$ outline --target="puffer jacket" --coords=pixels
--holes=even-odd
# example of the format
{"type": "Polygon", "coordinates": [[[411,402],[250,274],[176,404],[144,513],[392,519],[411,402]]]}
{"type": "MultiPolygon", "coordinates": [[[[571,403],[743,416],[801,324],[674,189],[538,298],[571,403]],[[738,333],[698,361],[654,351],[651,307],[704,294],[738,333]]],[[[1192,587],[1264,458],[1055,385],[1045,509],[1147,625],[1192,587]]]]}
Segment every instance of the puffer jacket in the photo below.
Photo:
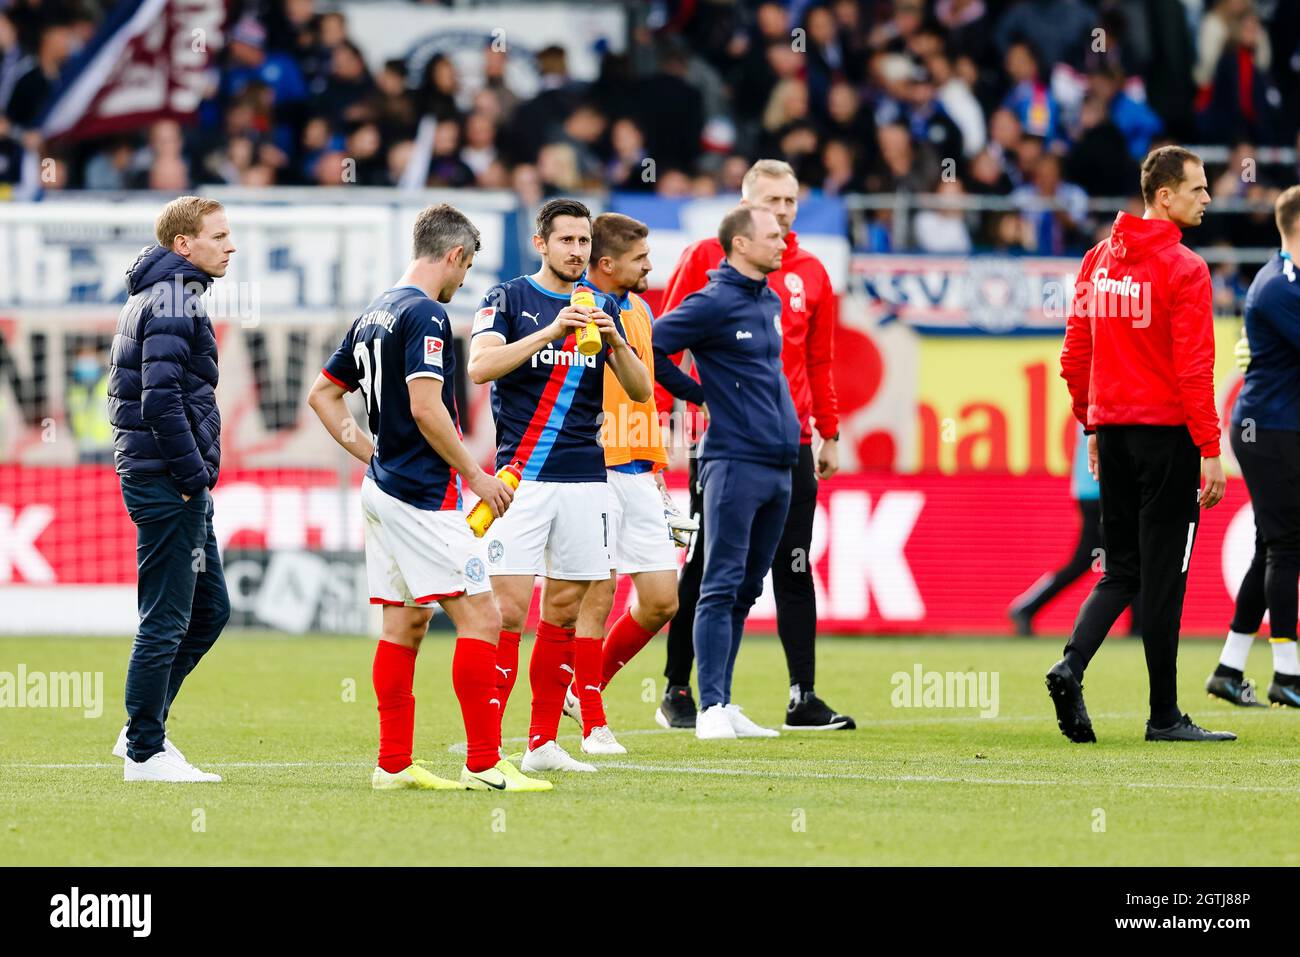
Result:
{"type": "Polygon", "coordinates": [[[216,484],[219,470],[221,421],[215,395],[218,378],[217,344],[213,327],[200,298],[213,279],[180,255],[156,245],[144,248],[126,275],[128,299],[120,314],[112,343],[109,374],[109,415],[114,434],[115,468],[120,475],[169,475],[180,492],[191,496],[216,484]]]}

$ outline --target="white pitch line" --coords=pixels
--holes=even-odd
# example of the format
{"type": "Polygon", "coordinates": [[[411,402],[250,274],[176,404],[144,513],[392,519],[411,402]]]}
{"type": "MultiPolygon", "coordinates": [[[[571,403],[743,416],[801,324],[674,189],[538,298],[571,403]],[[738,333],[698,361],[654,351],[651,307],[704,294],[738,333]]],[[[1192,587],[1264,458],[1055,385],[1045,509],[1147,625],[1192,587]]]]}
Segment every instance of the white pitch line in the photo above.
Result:
{"type": "Polygon", "coordinates": [[[814,772],[797,773],[743,769],[727,769],[692,767],[674,767],[616,762],[601,762],[600,766],[642,772],[726,776],[767,777],[771,778],[857,781],[871,783],[926,783],[1068,787],[1115,787],[1139,789],[1152,789],[1232,791],[1293,794],[1300,793],[1300,787],[1284,787],[1233,785],[1097,781],[976,778],[966,778],[920,775],[857,775],[814,772]]]}
{"type": "MultiPolygon", "coordinates": [[[[750,777],[795,780],[827,780],[869,783],[923,783],[1007,786],[1084,787],[1156,790],[1227,791],[1232,792],[1298,794],[1300,787],[1261,786],[1199,783],[1173,783],[1067,780],[978,778],[929,775],[856,774],[821,772],[770,771],[750,768],[726,768],[645,764],[601,761],[598,766],[602,768],[649,773],[723,777],[750,777]]],[[[288,768],[369,767],[369,761],[331,761],[327,762],[204,762],[207,766],[218,768],[288,768]]],[[[10,763],[0,767],[20,769],[95,769],[118,768],[121,764],[99,763],[28,764],[10,763]]]]}

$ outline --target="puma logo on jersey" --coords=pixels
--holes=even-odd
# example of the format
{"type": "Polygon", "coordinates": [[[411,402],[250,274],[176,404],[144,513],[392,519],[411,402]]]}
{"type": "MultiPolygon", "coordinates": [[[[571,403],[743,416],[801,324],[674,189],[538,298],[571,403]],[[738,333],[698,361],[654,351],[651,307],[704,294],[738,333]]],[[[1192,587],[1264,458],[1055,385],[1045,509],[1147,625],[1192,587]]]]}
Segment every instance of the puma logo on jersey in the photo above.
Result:
{"type": "Polygon", "coordinates": [[[736,333],[736,339],[738,340],[753,339],[753,333],[743,330],[738,330],[736,333]]]}
{"type": "Polygon", "coordinates": [[[501,672],[504,676],[508,678],[510,673],[512,669],[508,669],[497,665],[496,669],[501,672]]]}
{"type": "Polygon", "coordinates": [[[572,366],[579,365],[594,369],[597,364],[595,355],[585,356],[578,352],[576,348],[570,350],[556,349],[548,346],[531,356],[531,366],[536,369],[539,365],[556,366],[572,366]]]}
{"type": "Polygon", "coordinates": [[[531,313],[521,310],[520,316],[532,319],[535,325],[539,323],[539,315],[531,313]]]}

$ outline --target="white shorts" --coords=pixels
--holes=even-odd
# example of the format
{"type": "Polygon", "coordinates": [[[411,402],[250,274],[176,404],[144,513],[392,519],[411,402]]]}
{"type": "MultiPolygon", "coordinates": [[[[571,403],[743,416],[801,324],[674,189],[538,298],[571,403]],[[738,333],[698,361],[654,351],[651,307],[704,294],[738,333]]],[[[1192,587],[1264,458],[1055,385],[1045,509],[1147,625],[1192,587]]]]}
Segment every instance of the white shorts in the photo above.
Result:
{"type": "Polygon", "coordinates": [[[386,493],[371,478],[365,477],[361,487],[361,502],[365,525],[364,534],[368,583],[371,604],[421,606],[441,599],[490,591],[482,543],[467,526],[465,512],[457,510],[432,511],[415,507],[386,493]]]}
{"type": "Polygon", "coordinates": [[[664,506],[653,472],[630,474],[610,469],[607,473],[609,489],[611,566],[623,574],[660,571],[678,571],[676,549],[664,516],[664,506]]]}
{"type": "Polygon", "coordinates": [[[504,516],[495,520],[486,534],[489,575],[540,575],[557,580],[591,581],[609,578],[609,567],[607,485],[603,482],[568,483],[524,480],[516,491],[512,503],[504,516]]]}

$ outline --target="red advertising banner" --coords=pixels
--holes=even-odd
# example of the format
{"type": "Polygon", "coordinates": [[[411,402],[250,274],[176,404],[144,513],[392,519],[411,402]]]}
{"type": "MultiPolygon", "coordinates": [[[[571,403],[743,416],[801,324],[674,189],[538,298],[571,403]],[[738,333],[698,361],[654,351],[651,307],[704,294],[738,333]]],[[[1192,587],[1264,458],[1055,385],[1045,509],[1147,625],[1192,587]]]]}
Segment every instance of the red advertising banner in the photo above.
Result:
{"type": "MultiPolygon", "coordinates": [[[[1073,550],[1079,519],[1065,479],[1052,476],[959,476],[864,473],[823,482],[811,554],[789,558],[810,563],[817,583],[821,629],[851,633],[996,634],[1009,630],[1006,607],[1044,572],[1064,563],[1073,550]]],[[[106,465],[47,468],[0,466],[0,629],[32,616],[11,614],[10,602],[49,601],[42,620],[55,630],[73,630],[92,610],[67,600],[88,595],[84,586],[111,586],[134,592],[134,530],[123,508],[116,476],[106,465]]],[[[225,472],[214,494],[217,532],[223,551],[291,556],[351,553],[360,561],[362,533],[356,486],[329,469],[225,472]]],[[[1253,518],[1243,483],[1231,479],[1224,503],[1202,515],[1193,553],[1183,621],[1186,633],[1222,634],[1226,629],[1236,588],[1249,562],[1253,545],[1253,518]]],[[[1037,621],[1042,632],[1066,632],[1095,575],[1089,573],[1050,604],[1037,621]]],[[[774,627],[774,604],[768,588],[750,617],[753,628],[774,627]]],[[[133,608],[124,593],[114,607],[133,608]]],[[[675,492],[686,505],[679,475],[675,492]]],[[[118,629],[130,633],[135,622],[127,621],[118,629]]]]}

